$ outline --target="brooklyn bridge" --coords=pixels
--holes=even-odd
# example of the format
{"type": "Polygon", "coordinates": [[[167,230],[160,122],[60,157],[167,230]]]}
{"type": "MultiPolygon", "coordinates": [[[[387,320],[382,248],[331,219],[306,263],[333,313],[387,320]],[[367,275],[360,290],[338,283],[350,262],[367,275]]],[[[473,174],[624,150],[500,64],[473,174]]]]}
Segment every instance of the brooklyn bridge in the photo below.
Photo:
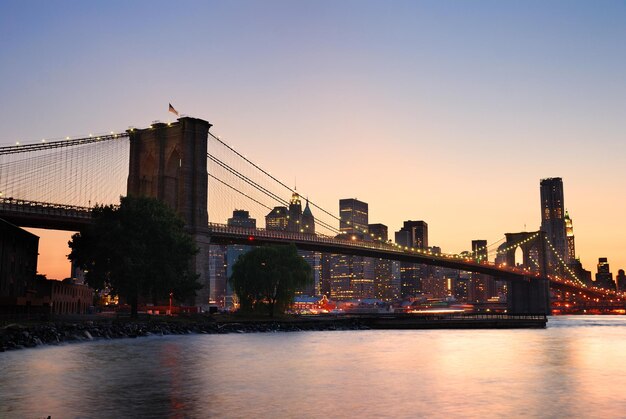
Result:
{"type": "Polygon", "coordinates": [[[79,138],[66,138],[0,147],[0,217],[18,226],[71,231],[78,231],[91,221],[91,210],[94,205],[118,204],[120,195],[150,196],[165,202],[182,217],[199,250],[193,262],[203,288],[198,297],[197,304],[203,304],[209,297],[212,271],[209,261],[211,245],[253,245],[293,243],[301,250],[368,257],[447,268],[487,275],[507,283],[507,306],[510,313],[551,313],[551,292],[581,296],[590,300],[614,301],[622,298],[614,292],[592,287],[584,283],[560,260],[559,270],[549,265],[548,260],[559,260],[553,245],[543,231],[506,233],[504,239],[463,254],[436,253],[425,249],[405,246],[368,234],[350,237],[338,228],[341,216],[318,205],[314,199],[307,200],[316,213],[314,229],[292,230],[235,226],[221,223],[228,217],[227,210],[250,207],[255,214],[266,213],[278,205],[288,206],[288,198],[298,192],[209,131],[212,125],[202,119],[183,117],[172,123],[155,122],[147,128],[97,134],[79,138]],[[489,255],[499,255],[501,263],[489,262],[489,255]],[[523,261],[515,261],[518,248],[522,251],[523,261]]]}

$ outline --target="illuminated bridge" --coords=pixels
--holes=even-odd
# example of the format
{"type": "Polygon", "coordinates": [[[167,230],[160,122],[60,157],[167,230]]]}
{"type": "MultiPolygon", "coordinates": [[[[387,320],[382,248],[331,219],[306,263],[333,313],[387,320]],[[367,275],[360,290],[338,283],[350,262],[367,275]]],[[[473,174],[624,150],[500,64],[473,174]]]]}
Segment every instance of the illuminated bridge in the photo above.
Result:
{"type": "Polygon", "coordinates": [[[155,197],[165,202],[182,216],[200,251],[194,263],[206,293],[199,298],[207,300],[210,271],[207,260],[211,245],[293,243],[300,249],[331,253],[363,256],[436,266],[484,274],[509,282],[509,307],[512,312],[549,313],[549,284],[555,289],[598,294],[604,291],[591,289],[573,276],[563,279],[546,275],[546,252],[555,251],[542,232],[507,234],[505,239],[472,253],[463,255],[437,254],[385,242],[366,236],[368,240],[350,240],[340,235],[338,215],[318,205],[312,200],[306,200],[315,210],[315,234],[267,229],[234,227],[208,221],[226,220],[235,208],[246,208],[255,219],[261,219],[276,206],[289,206],[288,198],[297,192],[211,132],[209,123],[200,119],[184,117],[173,123],[155,123],[148,128],[88,135],[78,138],[45,139],[38,142],[0,147],[0,217],[20,226],[77,231],[90,222],[90,210],[95,204],[116,205],[121,195],[139,195],[155,197]],[[515,268],[515,251],[519,246],[524,252],[525,268],[515,268]],[[497,266],[485,260],[487,256],[503,255],[508,263],[497,266]]]}

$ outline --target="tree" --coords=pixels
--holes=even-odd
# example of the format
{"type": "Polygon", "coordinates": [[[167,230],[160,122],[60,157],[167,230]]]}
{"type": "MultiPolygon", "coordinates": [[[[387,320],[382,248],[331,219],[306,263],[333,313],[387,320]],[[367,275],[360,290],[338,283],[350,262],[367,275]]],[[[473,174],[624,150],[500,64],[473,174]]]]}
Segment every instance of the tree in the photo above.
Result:
{"type": "Polygon", "coordinates": [[[266,308],[271,318],[275,312],[283,312],[292,304],[296,292],[312,282],[311,268],[305,260],[298,255],[295,245],[286,245],[284,246],[272,246],[258,247],[240,256],[233,266],[233,270],[229,280],[234,291],[239,298],[241,311],[251,311],[266,308]]]}
{"type": "Polygon", "coordinates": [[[131,316],[136,317],[139,297],[149,299],[156,303],[160,299],[166,299],[171,291],[179,301],[194,295],[195,291],[201,287],[197,282],[197,276],[190,269],[191,259],[197,250],[192,239],[184,230],[184,222],[168,207],[156,199],[143,197],[121,197],[120,207],[110,206],[96,206],[92,211],[93,223],[74,235],[69,243],[72,252],[67,257],[85,271],[85,279],[88,285],[97,290],[108,288],[112,294],[124,297],[131,304],[131,316]]]}

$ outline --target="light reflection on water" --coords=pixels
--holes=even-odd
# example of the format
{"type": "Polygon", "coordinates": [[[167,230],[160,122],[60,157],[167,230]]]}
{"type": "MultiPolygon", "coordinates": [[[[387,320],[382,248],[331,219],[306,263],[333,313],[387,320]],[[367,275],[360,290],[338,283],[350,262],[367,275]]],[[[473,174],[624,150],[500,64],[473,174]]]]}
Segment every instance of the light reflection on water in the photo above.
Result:
{"type": "Polygon", "coordinates": [[[620,417],[626,413],[626,317],[582,316],[551,318],[547,330],[453,330],[317,332],[176,336],[104,341],[30,349],[0,354],[0,417],[104,417],[347,417],[620,417]]]}

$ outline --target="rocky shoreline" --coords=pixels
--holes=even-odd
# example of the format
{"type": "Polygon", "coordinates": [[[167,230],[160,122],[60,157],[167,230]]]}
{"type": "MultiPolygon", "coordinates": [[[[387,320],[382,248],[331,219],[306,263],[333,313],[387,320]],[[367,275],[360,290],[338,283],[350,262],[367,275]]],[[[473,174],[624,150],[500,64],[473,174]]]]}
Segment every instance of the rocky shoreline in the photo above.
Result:
{"type": "Polygon", "coordinates": [[[71,342],[80,342],[101,339],[135,338],[145,336],[154,336],[196,334],[257,333],[278,332],[352,330],[369,329],[354,319],[334,319],[321,321],[271,321],[267,320],[257,321],[230,321],[226,322],[210,321],[159,321],[103,320],[76,322],[51,322],[32,324],[9,324],[0,328],[0,352],[12,350],[36,347],[42,345],[53,345],[71,342]]]}

